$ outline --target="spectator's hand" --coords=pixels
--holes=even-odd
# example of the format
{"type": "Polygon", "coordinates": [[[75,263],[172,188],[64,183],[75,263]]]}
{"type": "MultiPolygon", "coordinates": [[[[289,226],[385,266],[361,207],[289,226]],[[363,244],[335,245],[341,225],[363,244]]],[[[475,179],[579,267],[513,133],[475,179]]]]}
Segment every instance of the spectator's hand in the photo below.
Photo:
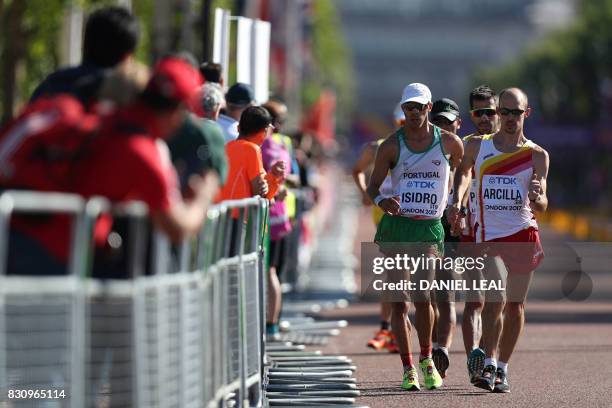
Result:
{"type": "Polygon", "coordinates": [[[253,194],[256,195],[260,195],[258,196],[264,197],[268,194],[269,188],[268,189],[268,184],[263,175],[259,175],[254,179],[252,181],[253,194]]]}
{"type": "Polygon", "coordinates": [[[284,177],[285,173],[285,162],[283,161],[276,161],[272,166],[271,170],[272,174],[276,177],[284,177]]]}
{"type": "Polygon", "coordinates": [[[193,193],[194,199],[206,204],[206,205],[215,198],[219,191],[219,178],[216,172],[212,171],[208,171],[202,175],[196,174],[191,175],[188,181],[189,188],[193,193]]]}
{"type": "Polygon", "coordinates": [[[379,207],[386,213],[392,215],[399,215],[401,207],[399,202],[398,197],[390,197],[384,199],[379,203],[379,207]]]}
{"type": "Polygon", "coordinates": [[[287,196],[288,192],[288,191],[286,188],[282,187],[278,192],[275,197],[276,200],[280,201],[284,201],[287,196]]]}

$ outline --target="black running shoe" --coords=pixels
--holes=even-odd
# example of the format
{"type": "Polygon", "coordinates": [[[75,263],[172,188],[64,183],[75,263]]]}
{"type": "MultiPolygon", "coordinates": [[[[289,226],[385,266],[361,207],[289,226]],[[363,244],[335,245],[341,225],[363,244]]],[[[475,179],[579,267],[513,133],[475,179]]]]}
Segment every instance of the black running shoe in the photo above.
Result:
{"type": "Polygon", "coordinates": [[[496,374],[496,367],[492,365],[487,365],[478,379],[474,384],[475,386],[489,391],[493,390],[495,384],[496,374]]]}
{"type": "Polygon", "coordinates": [[[483,350],[479,348],[475,348],[469,355],[467,361],[467,366],[471,384],[474,384],[477,382],[484,368],[485,354],[483,350]]]}
{"type": "Polygon", "coordinates": [[[449,366],[449,359],[442,349],[438,348],[433,350],[432,357],[435,366],[439,373],[442,378],[446,378],[446,371],[449,366]]]}
{"type": "Polygon", "coordinates": [[[493,390],[493,392],[498,393],[509,393],[510,389],[505,371],[500,368],[498,368],[496,374],[495,384],[493,390]]]}

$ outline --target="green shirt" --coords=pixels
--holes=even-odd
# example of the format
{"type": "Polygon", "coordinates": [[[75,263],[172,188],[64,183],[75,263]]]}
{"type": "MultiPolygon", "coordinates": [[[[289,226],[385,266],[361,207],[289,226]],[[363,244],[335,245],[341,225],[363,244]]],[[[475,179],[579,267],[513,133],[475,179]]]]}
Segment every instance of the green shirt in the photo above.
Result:
{"type": "Polygon", "coordinates": [[[225,143],[222,128],[214,121],[207,119],[202,119],[190,116],[172,139],[168,143],[172,159],[177,171],[181,185],[184,188],[190,175],[195,174],[200,174],[208,170],[213,170],[217,172],[222,186],[226,181],[228,169],[227,159],[224,147],[225,143]]]}

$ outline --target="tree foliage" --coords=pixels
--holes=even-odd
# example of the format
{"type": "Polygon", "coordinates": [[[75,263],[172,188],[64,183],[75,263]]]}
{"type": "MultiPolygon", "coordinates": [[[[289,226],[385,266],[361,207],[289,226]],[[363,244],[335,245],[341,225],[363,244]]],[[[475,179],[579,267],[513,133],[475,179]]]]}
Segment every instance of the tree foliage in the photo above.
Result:
{"type": "Polygon", "coordinates": [[[589,123],[597,120],[601,111],[602,86],[604,82],[612,77],[612,0],[581,0],[578,5],[578,16],[571,26],[552,33],[541,42],[529,49],[514,62],[502,68],[487,69],[480,72],[475,76],[475,83],[486,82],[499,89],[509,86],[518,86],[527,90],[531,104],[537,107],[537,111],[546,120],[564,123],[589,123]]]}
{"type": "Polygon", "coordinates": [[[312,51],[314,62],[311,72],[306,72],[303,89],[303,100],[304,106],[311,106],[317,99],[321,90],[325,88],[334,90],[337,95],[337,110],[338,126],[345,129],[349,124],[342,119],[349,117],[354,103],[354,78],[348,46],[342,34],[341,23],[334,3],[327,0],[313,0],[312,30],[312,51]]]}
{"type": "MultiPolygon", "coordinates": [[[[116,0],[0,0],[0,61],[0,76],[2,83],[0,94],[2,120],[7,120],[16,109],[27,100],[36,86],[50,73],[61,66],[60,58],[61,34],[68,8],[73,5],[81,7],[85,13],[104,5],[116,4],[116,0]]],[[[147,63],[149,58],[148,28],[152,9],[152,0],[133,0],[134,11],[138,14],[142,14],[141,20],[142,32],[141,43],[136,56],[147,63]]]]}

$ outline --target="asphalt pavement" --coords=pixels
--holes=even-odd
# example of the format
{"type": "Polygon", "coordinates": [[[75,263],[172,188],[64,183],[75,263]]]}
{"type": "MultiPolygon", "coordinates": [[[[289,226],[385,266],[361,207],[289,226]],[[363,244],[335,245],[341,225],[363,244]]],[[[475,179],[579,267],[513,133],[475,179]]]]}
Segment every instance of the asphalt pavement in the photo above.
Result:
{"type": "MultiPolygon", "coordinates": [[[[510,394],[493,394],[472,386],[468,381],[466,358],[461,335],[462,304],[457,304],[458,324],[450,351],[450,367],[443,388],[432,391],[407,392],[401,389],[402,368],[399,356],[366,348],[366,343],[379,327],[379,305],[374,302],[355,301],[347,308],[326,312],[322,317],[332,319],[346,319],[350,325],[322,349],[323,353],[347,355],[357,367],[355,375],[362,395],[355,403],[372,407],[556,407],[612,407],[612,246],[608,243],[572,243],[571,238],[559,235],[543,226],[541,231],[547,259],[535,276],[526,309],[526,326],[509,364],[508,376],[511,389],[510,394]],[[577,259],[585,276],[578,275],[580,284],[568,284],[577,259]]],[[[370,241],[374,231],[366,209],[361,209],[358,215],[359,220],[354,252],[358,258],[360,241],[370,241]]],[[[414,359],[418,359],[418,340],[413,331],[412,345],[415,352],[414,359]]],[[[358,271],[355,279],[359,281],[358,271]]]]}

